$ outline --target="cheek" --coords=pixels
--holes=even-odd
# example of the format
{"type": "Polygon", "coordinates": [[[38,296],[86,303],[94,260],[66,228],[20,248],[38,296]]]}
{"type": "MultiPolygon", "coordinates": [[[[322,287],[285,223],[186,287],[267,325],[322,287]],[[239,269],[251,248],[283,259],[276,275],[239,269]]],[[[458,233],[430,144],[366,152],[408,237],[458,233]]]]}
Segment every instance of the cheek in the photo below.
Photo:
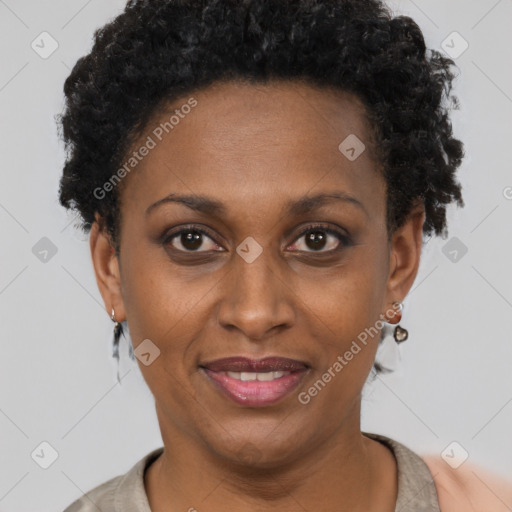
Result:
{"type": "Polygon", "coordinates": [[[134,346],[143,339],[148,338],[158,340],[163,339],[173,331],[179,332],[181,320],[193,311],[195,306],[205,294],[205,290],[198,279],[192,282],[183,278],[177,268],[159,254],[162,250],[148,244],[138,243],[123,255],[122,269],[123,297],[130,331],[133,335],[134,346]]]}
{"type": "Polygon", "coordinates": [[[304,311],[310,311],[309,316],[318,319],[318,323],[325,325],[326,331],[335,334],[341,334],[343,339],[349,336],[357,336],[360,330],[373,325],[381,312],[381,306],[386,290],[385,281],[382,267],[376,261],[365,256],[363,248],[340,268],[331,270],[323,275],[316,274],[306,278],[302,277],[296,278],[296,295],[301,297],[305,307],[304,311]]]}
{"type": "Polygon", "coordinates": [[[375,260],[366,259],[360,251],[361,258],[354,257],[344,268],[325,279],[313,279],[301,282],[302,296],[308,297],[300,308],[310,334],[309,339],[318,345],[319,361],[317,378],[322,382],[306,393],[311,397],[318,395],[315,399],[318,407],[333,407],[339,412],[348,407],[348,403],[358,395],[372,367],[380,339],[380,330],[382,326],[380,321],[381,306],[385,292],[385,279],[382,279],[382,266],[375,260]]]}
{"type": "Polygon", "coordinates": [[[325,423],[333,427],[342,419],[342,415],[357,407],[361,390],[373,365],[380,337],[380,329],[382,325],[379,320],[383,289],[375,289],[376,271],[367,265],[357,271],[353,269],[337,279],[305,284],[309,294],[303,309],[310,325],[310,340],[318,346],[319,362],[314,381],[305,391],[300,402],[309,410],[322,410],[325,423]]]}

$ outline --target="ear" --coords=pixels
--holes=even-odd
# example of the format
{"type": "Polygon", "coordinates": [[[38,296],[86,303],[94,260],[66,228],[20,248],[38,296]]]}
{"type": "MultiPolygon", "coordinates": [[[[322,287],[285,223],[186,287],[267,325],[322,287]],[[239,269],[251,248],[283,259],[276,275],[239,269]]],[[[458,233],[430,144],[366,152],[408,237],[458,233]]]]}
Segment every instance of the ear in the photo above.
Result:
{"type": "Polygon", "coordinates": [[[119,261],[114,248],[111,238],[105,229],[98,216],[96,216],[96,220],[92,224],[89,241],[92,261],[98,287],[102,297],[109,316],[111,315],[112,307],[115,311],[115,317],[116,321],[120,322],[125,320],[125,312],[124,303],[122,297],[119,261]]]}
{"type": "Polygon", "coordinates": [[[402,301],[408,293],[416,277],[418,270],[420,261],[422,245],[422,233],[425,216],[425,212],[423,202],[422,201],[415,204],[403,226],[397,229],[393,235],[390,244],[390,250],[389,269],[385,309],[389,311],[389,306],[395,301],[402,301]]]}

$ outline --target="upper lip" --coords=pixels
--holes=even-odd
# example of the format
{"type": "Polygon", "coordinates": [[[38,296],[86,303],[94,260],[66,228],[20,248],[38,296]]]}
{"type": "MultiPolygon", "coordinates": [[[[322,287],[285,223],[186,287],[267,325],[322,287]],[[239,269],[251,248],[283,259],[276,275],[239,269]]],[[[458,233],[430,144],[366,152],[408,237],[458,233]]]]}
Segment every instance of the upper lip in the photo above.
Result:
{"type": "Polygon", "coordinates": [[[294,359],[279,357],[268,357],[257,360],[251,359],[244,357],[228,357],[204,363],[200,366],[216,372],[224,371],[243,372],[258,372],[281,371],[292,371],[305,370],[309,366],[305,363],[294,359]]]}

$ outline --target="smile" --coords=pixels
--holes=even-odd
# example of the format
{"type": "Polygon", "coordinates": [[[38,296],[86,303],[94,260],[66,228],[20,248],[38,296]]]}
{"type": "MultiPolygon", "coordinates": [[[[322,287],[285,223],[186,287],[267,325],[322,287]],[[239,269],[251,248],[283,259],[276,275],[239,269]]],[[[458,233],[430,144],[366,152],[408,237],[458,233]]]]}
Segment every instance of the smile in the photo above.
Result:
{"type": "Polygon", "coordinates": [[[304,377],[309,371],[309,366],[305,361],[272,355],[259,359],[254,359],[242,356],[232,356],[201,363],[199,367],[215,390],[220,391],[222,395],[241,405],[253,407],[261,407],[270,405],[278,402],[297,388],[304,377]]]}

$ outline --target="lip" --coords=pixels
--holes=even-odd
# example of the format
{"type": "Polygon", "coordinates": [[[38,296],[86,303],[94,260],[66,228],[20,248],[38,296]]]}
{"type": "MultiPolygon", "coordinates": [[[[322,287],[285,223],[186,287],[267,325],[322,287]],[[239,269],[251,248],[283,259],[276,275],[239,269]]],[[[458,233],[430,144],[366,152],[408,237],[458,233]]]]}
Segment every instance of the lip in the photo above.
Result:
{"type": "Polygon", "coordinates": [[[245,357],[236,356],[224,358],[200,364],[200,367],[206,368],[215,372],[229,371],[238,372],[257,372],[280,371],[289,371],[293,372],[307,369],[308,365],[304,362],[288,358],[280,357],[268,357],[256,360],[245,357]]]}
{"type": "Polygon", "coordinates": [[[199,365],[201,370],[215,387],[238,404],[253,407],[262,407],[276,403],[288,395],[300,384],[310,367],[304,362],[293,359],[281,357],[268,357],[256,360],[245,357],[228,357],[204,363],[199,365]],[[242,381],[227,375],[226,372],[273,372],[282,371],[291,373],[269,381],[260,381],[256,380],[242,381]]]}

